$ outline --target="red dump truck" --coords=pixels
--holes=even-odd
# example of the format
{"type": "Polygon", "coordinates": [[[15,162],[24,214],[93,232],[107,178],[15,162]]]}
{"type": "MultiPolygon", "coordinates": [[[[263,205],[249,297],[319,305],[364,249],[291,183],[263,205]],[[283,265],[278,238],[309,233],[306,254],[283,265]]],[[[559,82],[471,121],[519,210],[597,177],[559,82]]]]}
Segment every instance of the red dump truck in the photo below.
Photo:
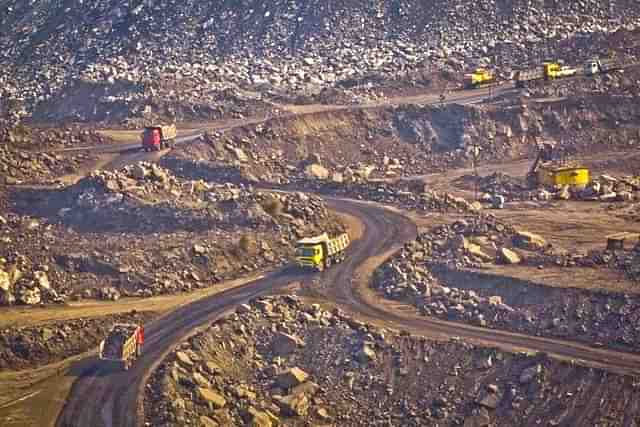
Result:
{"type": "Polygon", "coordinates": [[[175,125],[154,125],[145,127],[141,136],[143,151],[158,151],[162,149],[171,147],[174,143],[177,135],[177,130],[175,125]]]}
{"type": "Polygon", "coordinates": [[[99,358],[104,361],[117,364],[123,367],[124,370],[128,370],[136,359],[142,355],[142,349],[144,341],[144,330],[141,325],[131,324],[115,324],[110,331],[106,338],[100,343],[99,350],[99,358]]]}

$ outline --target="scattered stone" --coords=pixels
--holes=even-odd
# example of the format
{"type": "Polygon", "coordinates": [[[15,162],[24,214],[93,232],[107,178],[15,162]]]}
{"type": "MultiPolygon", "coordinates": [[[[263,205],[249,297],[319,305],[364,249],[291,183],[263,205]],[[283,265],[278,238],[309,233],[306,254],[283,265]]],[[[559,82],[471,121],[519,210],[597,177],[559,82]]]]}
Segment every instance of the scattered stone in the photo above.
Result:
{"type": "Polygon", "coordinates": [[[222,408],[226,405],[226,401],[224,397],[215,391],[208,388],[198,387],[197,391],[199,399],[209,406],[212,410],[222,408]]]}
{"type": "Polygon", "coordinates": [[[500,255],[500,260],[506,264],[520,264],[522,261],[521,257],[514,251],[510,249],[506,248],[501,248],[499,253],[500,255]]]}
{"type": "Polygon", "coordinates": [[[298,416],[303,417],[308,414],[310,404],[309,400],[306,395],[302,394],[296,395],[291,395],[276,399],[276,401],[280,408],[283,414],[287,416],[298,416]]]}
{"type": "Polygon", "coordinates": [[[285,356],[295,351],[300,347],[304,347],[304,342],[299,338],[292,335],[287,334],[283,333],[278,333],[274,338],[272,345],[272,352],[276,355],[281,356],[285,356]]]}
{"type": "Polygon", "coordinates": [[[276,379],[276,384],[280,387],[287,390],[297,386],[301,384],[306,381],[309,377],[309,375],[298,367],[293,367],[280,374],[276,379]]]}

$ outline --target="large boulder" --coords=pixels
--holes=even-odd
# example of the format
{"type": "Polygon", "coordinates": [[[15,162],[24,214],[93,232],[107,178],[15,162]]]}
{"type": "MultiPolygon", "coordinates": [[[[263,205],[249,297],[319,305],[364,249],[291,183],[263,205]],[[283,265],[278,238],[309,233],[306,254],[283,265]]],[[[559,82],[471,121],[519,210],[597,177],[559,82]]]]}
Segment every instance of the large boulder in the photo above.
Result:
{"type": "Polygon", "coordinates": [[[499,258],[502,263],[507,264],[517,264],[521,263],[522,260],[520,256],[514,251],[510,249],[506,248],[501,248],[499,252],[499,258]]]}
{"type": "Polygon", "coordinates": [[[40,289],[36,287],[32,288],[26,286],[22,286],[17,289],[16,295],[16,299],[19,303],[27,305],[35,305],[41,303],[41,294],[40,289]]]}
{"type": "Polygon", "coordinates": [[[138,163],[137,163],[132,166],[130,170],[130,174],[134,179],[138,180],[142,180],[146,178],[149,173],[149,172],[142,164],[138,163]]]}
{"type": "Polygon", "coordinates": [[[524,231],[516,231],[513,237],[513,242],[514,246],[524,249],[535,251],[543,249],[547,246],[547,242],[544,238],[536,234],[530,232],[524,231]]]}
{"type": "Polygon", "coordinates": [[[305,173],[308,178],[315,179],[326,180],[329,176],[329,172],[326,168],[319,164],[314,163],[309,165],[305,168],[305,173]]]}
{"type": "Polygon", "coordinates": [[[473,243],[469,243],[467,248],[467,252],[471,255],[475,257],[484,262],[489,262],[493,261],[493,257],[485,252],[481,246],[473,243]]]}
{"type": "Polygon", "coordinates": [[[46,273],[47,272],[41,271],[36,271],[33,273],[36,284],[42,289],[51,289],[50,282],[46,273]]]}
{"type": "Polygon", "coordinates": [[[297,367],[293,367],[285,371],[279,375],[276,379],[276,384],[280,387],[284,389],[289,389],[305,382],[309,377],[307,373],[301,369],[297,367]]]}
{"type": "Polygon", "coordinates": [[[295,336],[283,333],[278,333],[274,338],[272,342],[271,350],[274,354],[278,356],[285,356],[290,354],[296,351],[300,347],[304,347],[304,341],[299,338],[295,336]]]}
{"type": "Polygon", "coordinates": [[[202,417],[201,415],[199,419],[200,423],[200,427],[218,427],[220,426],[217,422],[212,419],[208,417],[203,415],[202,417]]]}
{"type": "Polygon", "coordinates": [[[0,290],[8,291],[10,290],[11,282],[9,273],[8,273],[2,269],[0,269],[0,290]]]}
{"type": "Polygon", "coordinates": [[[246,417],[248,426],[253,427],[271,427],[279,424],[278,418],[269,413],[261,411],[253,407],[249,407],[247,411],[246,417]]]}
{"type": "Polygon", "coordinates": [[[296,395],[291,395],[280,398],[276,400],[277,404],[284,415],[289,416],[300,416],[302,417],[307,416],[310,404],[308,397],[304,394],[298,394],[296,395]]]}
{"type": "Polygon", "coordinates": [[[226,400],[222,395],[211,389],[202,387],[197,387],[197,393],[198,397],[201,402],[207,405],[212,409],[219,409],[223,408],[226,404],[226,400]]]}
{"type": "Polygon", "coordinates": [[[370,345],[364,344],[360,350],[356,353],[356,360],[361,363],[368,363],[376,359],[376,354],[372,347],[370,345]]]}

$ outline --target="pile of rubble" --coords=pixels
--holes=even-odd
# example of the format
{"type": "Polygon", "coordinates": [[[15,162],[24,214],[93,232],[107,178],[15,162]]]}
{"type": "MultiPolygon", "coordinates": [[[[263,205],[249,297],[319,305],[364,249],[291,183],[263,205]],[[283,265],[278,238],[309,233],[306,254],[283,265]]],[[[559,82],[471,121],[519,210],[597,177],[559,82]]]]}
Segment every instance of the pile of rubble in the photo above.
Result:
{"type": "MultiPolygon", "coordinates": [[[[338,309],[327,311],[316,305],[306,305],[292,295],[259,299],[240,306],[235,312],[177,346],[153,374],[145,390],[144,403],[146,422],[151,425],[181,425],[194,421],[203,426],[228,425],[249,425],[267,427],[282,425],[398,426],[443,425],[485,426],[493,424],[513,425],[533,412],[542,424],[558,417],[544,409],[551,402],[561,401],[570,408],[594,387],[603,386],[588,378],[575,386],[556,373],[582,369],[559,363],[542,356],[515,355],[458,342],[434,342],[418,337],[379,328],[348,317],[338,309]]],[[[606,384],[614,383],[621,390],[632,386],[623,377],[609,376],[606,384]]],[[[595,416],[588,407],[583,415],[589,419],[595,416]]],[[[604,399],[614,399],[613,395],[603,393],[604,399]]],[[[567,418],[576,415],[569,409],[567,418]]]]}
{"type": "Polygon", "coordinates": [[[51,148],[59,148],[72,147],[80,145],[85,146],[98,145],[107,143],[112,140],[91,129],[84,129],[75,127],[55,128],[40,128],[29,126],[0,118],[0,146],[5,147],[8,149],[41,150],[51,148]]]}
{"type": "Polygon", "coordinates": [[[423,315],[468,322],[478,325],[511,330],[530,334],[568,337],[590,343],[598,342],[613,346],[622,346],[635,351],[640,350],[640,334],[633,326],[637,320],[637,310],[640,306],[640,297],[628,295],[606,294],[601,295],[574,289],[551,290],[542,286],[504,278],[504,286],[484,286],[480,282],[489,280],[469,270],[481,268],[488,263],[521,264],[542,268],[546,265],[574,267],[593,267],[601,265],[625,269],[631,278],[638,278],[638,268],[632,262],[639,260],[640,252],[591,252],[587,255],[569,255],[547,243],[541,236],[505,225],[489,215],[454,222],[450,225],[442,225],[419,235],[416,241],[410,242],[393,258],[376,271],[372,287],[383,293],[385,297],[410,303],[416,306],[423,315]]]}
{"type": "Polygon", "coordinates": [[[501,195],[508,201],[522,201],[535,200],[539,201],[564,200],[598,201],[607,203],[620,202],[633,202],[639,198],[640,190],[640,177],[634,176],[626,176],[616,177],[604,174],[596,177],[584,188],[573,188],[568,185],[533,189],[528,188],[523,178],[513,177],[503,173],[497,172],[483,177],[464,176],[456,181],[459,186],[467,190],[479,190],[480,194],[480,201],[484,203],[491,203],[496,195],[501,195]]]}
{"type": "Polygon", "coordinates": [[[469,213],[478,212],[482,207],[478,202],[471,202],[446,192],[425,189],[424,184],[416,186],[403,182],[393,184],[381,182],[363,182],[350,184],[326,183],[315,181],[304,181],[299,183],[311,190],[324,194],[347,197],[362,200],[374,201],[380,203],[392,205],[406,209],[421,212],[433,211],[457,213],[469,213]]]}
{"type": "Polygon", "coordinates": [[[285,264],[291,259],[295,241],[325,232],[335,234],[344,231],[341,222],[330,213],[321,198],[296,192],[280,193],[256,190],[250,187],[179,179],[159,166],[141,163],[113,172],[100,171],[63,190],[15,191],[12,212],[0,218],[0,254],[5,280],[0,282],[2,303],[38,304],[42,302],[58,302],[68,297],[116,300],[122,296],[144,296],[189,291],[252,272],[285,264]],[[11,273],[15,268],[24,274],[11,273]]]}
{"type": "Polygon", "coordinates": [[[471,2],[444,2],[401,4],[384,0],[373,7],[367,2],[346,3],[334,1],[311,7],[305,2],[275,0],[245,7],[223,2],[186,3],[173,0],[163,4],[145,3],[129,5],[114,1],[86,1],[69,7],[62,5],[55,7],[38,1],[27,4],[14,0],[7,3],[0,25],[7,29],[0,39],[0,80],[7,98],[24,101],[26,110],[43,101],[59,109],[45,108],[42,112],[52,118],[73,116],[84,120],[124,108],[134,115],[143,114],[153,105],[157,112],[198,114],[201,109],[224,107],[224,98],[260,99],[258,92],[278,95],[282,93],[313,94],[340,83],[358,85],[387,79],[397,79],[434,64],[456,71],[478,64],[489,64],[497,57],[500,65],[519,65],[550,54],[549,50],[561,52],[579,48],[584,57],[599,52],[588,41],[615,30],[636,28],[640,14],[635,3],[624,1],[611,5],[591,0],[578,3],[532,4],[523,0],[507,4],[488,0],[472,14],[468,13],[471,2]],[[87,20],[89,16],[100,16],[99,21],[87,20]]]}
{"type": "Polygon", "coordinates": [[[0,328],[0,370],[11,369],[15,370],[41,366],[60,361],[69,357],[94,349],[97,345],[107,334],[113,324],[127,322],[142,324],[150,320],[156,314],[149,312],[134,312],[107,316],[98,318],[88,318],[50,322],[42,325],[5,328],[0,328]]]}
{"type": "Polygon", "coordinates": [[[81,153],[70,156],[55,154],[40,153],[21,150],[17,151],[6,148],[0,144],[0,183],[8,185],[13,185],[27,183],[47,183],[62,175],[76,172],[81,165],[93,159],[93,155],[81,153]]]}
{"type": "MultiPolygon", "coordinates": [[[[0,305],[11,305],[15,303],[30,305],[34,305],[47,302],[54,303],[60,303],[65,301],[64,295],[60,295],[52,285],[49,279],[47,266],[42,266],[44,269],[37,269],[37,266],[30,265],[28,268],[24,268],[30,264],[26,258],[18,255],[13,263],[0,255],[0,305]]],[[[9,243],[6,239],[3,243],[9,243]]],[[[1,252],[8,252],[4,250],[1,252]]]]}

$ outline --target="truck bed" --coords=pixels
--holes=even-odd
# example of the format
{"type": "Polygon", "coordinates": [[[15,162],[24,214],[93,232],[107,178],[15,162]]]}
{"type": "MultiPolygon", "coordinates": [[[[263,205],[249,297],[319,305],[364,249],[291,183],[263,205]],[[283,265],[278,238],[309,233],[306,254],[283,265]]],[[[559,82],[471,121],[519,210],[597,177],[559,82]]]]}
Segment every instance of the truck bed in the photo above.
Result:
{"type": "Polygon", "coordinates": [[[346,249],[349,244],[349,238],[347,233],[344,233],[332,239],[330,239],[327,243],[328,255],[331,256],[346,249]]]}
{"type": "Polygon", "coordinates": [[[103,359],[118,360],[125,358],[125,350],[129,345],[131,341],[136,339],[136,330],[138,329],[138,325],[131,325],[120,324],[115,325],[105,340],[102,355],[103,359]]]}

